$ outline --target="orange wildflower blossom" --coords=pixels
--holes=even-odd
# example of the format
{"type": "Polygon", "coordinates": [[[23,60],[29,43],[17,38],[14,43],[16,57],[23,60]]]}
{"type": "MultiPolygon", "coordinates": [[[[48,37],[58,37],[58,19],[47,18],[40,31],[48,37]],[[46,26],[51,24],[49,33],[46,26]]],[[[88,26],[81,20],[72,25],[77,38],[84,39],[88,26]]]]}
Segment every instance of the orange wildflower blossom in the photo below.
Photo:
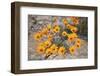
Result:
{"type": "Polygon", "coordinates": [[[79,24],[79,19],[78,18],[74,18],[73,21],[73,22],[75,25],[79,24]]]}
{"type": "Polygon", "coordinates": [[[76,33],[72,33],[73,38],[78,38],[78,35],[76,33]]]}
{"type": "Polygon", "coordinates": [[[72,20],[75,25],[79,24],[79,18],[77,17],[71,17],[72,20]]]}
{"type": "Polygon", "coordinates": [[[58,53],[59,55],[64,56],[65,52],[65,46],[64,48],[63,46],[59,48],[58,53]]]}
{"type": "Polygon", "coordinates": [[[60,28],[57,24],[55,27],[54,25],[53,31],[54,33],[58,33],[60,30],[60,28]]]}
{"type": "Polygon", "coordinates": [[[77,48],[80,48],[81,44],[81,40],[79,39],[77,39],[75,44],[77,48]]]}
{"type": "Polygon", "coordinates": [[[62,21],[66,26],[68,23],[67,19],[65,18],[63,18],[62,21]]]}
{"type": "Polygon", "coordinates": [[[42,35],[39,31],[37,34],[36,32],[33,36],[34,39],[36,40],[40,40],[42,36],[42,35]]]}
{"type": "Polygon", "coordinates": [[[45,47],[43,46],[38,46],[37,49],[37,53],[40,54],[44,54],[45,52],[45,47]]]}
{"type": "MultiPolygon", "coordinates": [[[[75,33],[70,33],[72,34],[68,34],[68,41],[72,41],[76,39],[74,38],[78,38],[78,35],[75,33]]],[[[76,40],[76,42],[77,42],[77,41],[76,40]]]]}
{"type": "Polygon", "coordinates": [[[43,28],[42,33],[42,34],[47,35],[49,31],[48,32],[48,28],[43,28]]]}
{"type": "Polygon", "coordinates": [[[75,33],[79,30],[75,27],[74,27],[70,30],[74,33],[75,33]]]}
{"type": "Polygon", "coordinates": [[[63,31],[62,34],[62,36],[67,36],[67,32],[65,31],[63,31]]]}
{"type": "Polygon", "coordinates": [[[76,46],[78,48],[80,48],[80,43],[77,43],[76,46]]]}
{"type": "Polygon", "coordinates": [[[51,43],[52,42],[48,40],[44,42],[45,47],[50,47],[51,43]]]}
{"type": "Polygon", "coordinates": [[[74,38],[72,34],[68,34],[68,41],[71,42],[75,39],[74,38]]]}
{"type": "Polygon", "coordinates": [[[69,49],[69,50],[72,56],[75,52],[76,50],[76,47],[75,46],[71,46],[69,49]]]}
{"type": "Polygon", "coordinates": [[[47,39],[51,41],[53,39],[53,35],[49,34],[48,36],[47,34],[47,39]]]}
{"type": "Polygon", "coordinates": [[[56,55],[58,48],[58,47],[54,44],[50,47],[54,55],[55,53],[56,55]]]}
{"type": "Polygon", "coordinates": [[[81,43],[81,39],[78,38],[76,41],[76,43],[81,43]]]}
{"type": "Polygon", "coordinates": [[[47,57],[51,55],[52,54],[52,50],[49,48],[47,48],[46,51],[45,56],[47,57]]]}
{"type": "Polygon", "coordinates": [[[70,25],[72,24],[67,24],[66,27],[67,28],[71,30],[74,26],[70,25]]]}

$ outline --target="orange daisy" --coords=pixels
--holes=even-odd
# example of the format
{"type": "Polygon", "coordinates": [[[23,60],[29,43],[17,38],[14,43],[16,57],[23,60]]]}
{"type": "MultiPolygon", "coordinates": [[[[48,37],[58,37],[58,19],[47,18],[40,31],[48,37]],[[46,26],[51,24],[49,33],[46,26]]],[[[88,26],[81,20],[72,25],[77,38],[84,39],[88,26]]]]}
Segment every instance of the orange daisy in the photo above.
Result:
{"type": "Polygon", "coordinates": [[[40,54],[44,54],[45,52],[45,47],[41,46],[37,47],[37,53],[40,54]]]}
{"type": "Polygon", "coordinates": [[[58,53],[59,55],[64,56],[65,52],[65,46],[64,48],[63,46],[59,48],[58,53]]]}
{"type": "Polygon", "coordinates": [[[67,35],[66,31],[63,31],[62,34],[62,36],[66,36],[67,35]]]}
{"type": "Polygon", "coordinates": [[[71,46],[69,49],[69,50],[72,55],[75,53],[76,49],[76,47],[75,46],[71,46]]]}

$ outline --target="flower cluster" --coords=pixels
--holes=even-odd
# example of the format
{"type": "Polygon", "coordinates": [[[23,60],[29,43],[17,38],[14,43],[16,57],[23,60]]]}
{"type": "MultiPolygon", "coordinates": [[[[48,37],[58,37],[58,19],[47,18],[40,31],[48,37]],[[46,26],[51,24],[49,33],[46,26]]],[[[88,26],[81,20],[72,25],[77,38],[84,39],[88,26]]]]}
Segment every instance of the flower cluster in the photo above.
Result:
{"type": "Polygon", "coordinates": [[[81,40],[78,36],[77,34],[78,30],[77,26],[79,23],[79,19],[80,18],[76,17],[63,18],[61,21],[63,25],[61,27],[57,22],[57,17],[55,17],[53,18],[53,22],[54,23],[45,25],[45,27],[38,31],[34,34],[33,35],[33,39],[37,41],[38,43],[38,45],[36,47],[36,52],[41,55],[42,55],[46,56],[44,57],[47,58],[52,55],[55,54],[55,55],[66,56],[67,54],[68,53],[72,55],[74,55],[75,52],[77,48],[80,48],[81,44],[81,40]],[[71,21],[71,22],[67,20],[70,19],[71,21]],[[67,45],[70,44],[72,45],[67,45]],[[64,43],[65,41],[65,45],[64,43]]]}

